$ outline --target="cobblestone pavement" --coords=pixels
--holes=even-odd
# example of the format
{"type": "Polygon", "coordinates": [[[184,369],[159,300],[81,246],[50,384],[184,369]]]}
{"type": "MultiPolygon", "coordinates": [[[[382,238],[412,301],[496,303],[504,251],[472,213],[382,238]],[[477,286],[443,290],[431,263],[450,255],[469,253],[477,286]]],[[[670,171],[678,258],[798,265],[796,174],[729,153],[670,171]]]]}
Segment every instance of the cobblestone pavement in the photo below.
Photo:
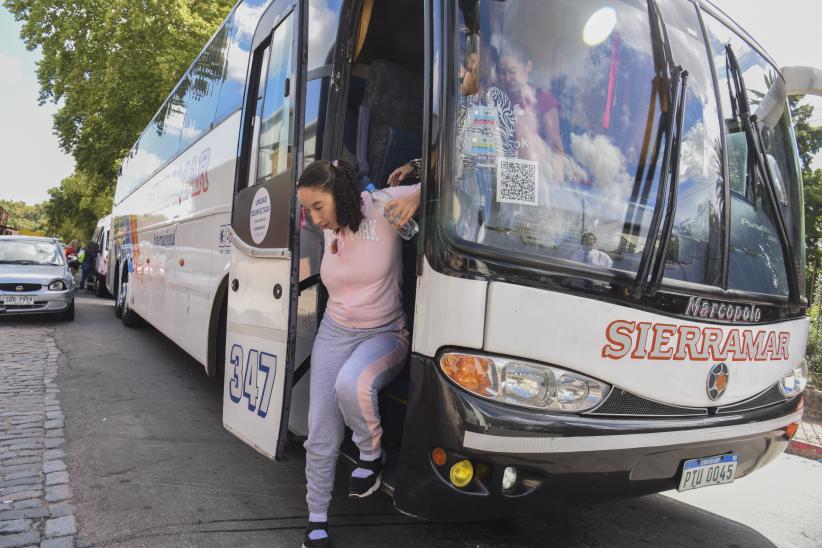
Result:
{"type": "Polygon", "coordinates": [[[4,321],[0,326],[0,428],[0,548],[39,546],[43,548],[71,548],[75,544],[76,524],[64,451],[65,438],[64,419],[56,383],[59,351],[55,343],[52,327],[40,324],[15,325],[4,321]]]}
{"type": "Polygon", "coordinates": [[[822,424],[814,421],[804,420],[800,425],[800,427],[795,436],[796,439],[816,445],[822,446],[822,424]]]}

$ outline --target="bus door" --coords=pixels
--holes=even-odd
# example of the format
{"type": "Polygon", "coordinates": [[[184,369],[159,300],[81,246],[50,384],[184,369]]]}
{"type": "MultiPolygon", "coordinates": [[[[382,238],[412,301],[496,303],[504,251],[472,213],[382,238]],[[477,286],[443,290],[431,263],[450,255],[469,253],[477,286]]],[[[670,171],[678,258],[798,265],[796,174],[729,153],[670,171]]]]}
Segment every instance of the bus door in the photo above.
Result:
{"type": "Polygon", "coordinates": [[[266,456],[279,459],[285,446],[296,345],[300,214],[295,193],[297,170],[302,161],[302,100],[305,84],[304,65],[305,1],[276,0],[263,15],[255,33],[243,109],[235,192],[233,203],[226,333],[223,420],[225,428],[266,456]]]}

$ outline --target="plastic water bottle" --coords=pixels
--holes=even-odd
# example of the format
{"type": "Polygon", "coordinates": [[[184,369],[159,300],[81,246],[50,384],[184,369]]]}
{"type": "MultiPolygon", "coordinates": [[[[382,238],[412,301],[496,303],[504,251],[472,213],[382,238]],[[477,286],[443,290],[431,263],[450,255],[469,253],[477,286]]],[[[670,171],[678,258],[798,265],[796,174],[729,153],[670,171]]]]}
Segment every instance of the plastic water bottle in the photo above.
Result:
{"type": "Polygon", "coordinates": [[[372,202],[376,208],[383,209],[383,215],[398,232],[401,237],[406,240],[410,240],[419,230],[419,226],[413,218],[398,228],[389,216],[389,213],[385,211],[385,205],[394,199],[389,193],[383,190],[378,190],[374,187],[373,183],[369,183],[366,188],[371,194],[372,202]]]}

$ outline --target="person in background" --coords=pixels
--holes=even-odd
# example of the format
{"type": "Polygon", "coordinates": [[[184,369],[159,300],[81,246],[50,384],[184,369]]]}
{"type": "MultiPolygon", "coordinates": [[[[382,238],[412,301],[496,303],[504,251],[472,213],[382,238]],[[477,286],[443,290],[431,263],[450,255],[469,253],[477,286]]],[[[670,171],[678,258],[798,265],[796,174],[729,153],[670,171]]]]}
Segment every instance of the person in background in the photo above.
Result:
{"type": "Polygon", "coordinates": [[[401,370],[408,354],[409,340],[401,294],[402,270],[400,237],[396,229],[408,222],[420,205],[420,184],[386,189],[393,199],[383,206],[393,220],[394,227],[373,203],[369,192],[362,192],[354,170],[343,161],[316,161],[305,168],[297,184],[299,201],[313,223],[323,229],[325,250],[320,267],[321,279],[328,292],[328,304],[314,343],[311,356],[308,437],[305,443],[307,494],[309,521],[303,541],[303,548],[329,547],[328,513],[339,450],[346,425],[353,431],[352,438],[359,450],[358,462],[349,479],[349,498],[363,498],[375,492],[380,484],[384,457],[381,442],[382,434],[377,395],[401,370]]]}
{"type": "Polygon", "coordinates": [[[89,241],[84,248],[84,256],[82,260],[81,269],[82,270],[80,283],[78,287],[80,288],[84,288],[86,282],[94,270],[97,256],[99,252],[97,242],[89,241]]]}
{"type": "Polygon", "coordinates": [[[71,240],[64,250],[65,254],[67,258],[71,255],[76,255],[78,251],[78,247],[79,243],[76,239],[75,240],[71,240]]]}

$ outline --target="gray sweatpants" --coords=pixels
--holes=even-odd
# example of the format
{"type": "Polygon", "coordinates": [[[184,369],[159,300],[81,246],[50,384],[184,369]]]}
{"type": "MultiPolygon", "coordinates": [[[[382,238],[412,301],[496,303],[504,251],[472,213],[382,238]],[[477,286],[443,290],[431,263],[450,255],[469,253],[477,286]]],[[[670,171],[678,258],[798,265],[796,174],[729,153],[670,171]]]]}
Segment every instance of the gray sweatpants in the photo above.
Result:
{"type": "Polygon", "coordinates": [[[310,395],[308,425],[308,437],[304,445],[306,452],[307,503],[310,513],[326,513],[331,499],[339,448],[344,437],[344,424],[353,430],[353,440],[359,449],[361,459],[370,460],[380,454],[382,433],[377,397],[378,391],[392,380],[400,371],[408,352],[409,337],[404,317],[382,327],[359,329],[342,326],[326,315],[322,321],[313,346],[310,372],[310,395]]]}

